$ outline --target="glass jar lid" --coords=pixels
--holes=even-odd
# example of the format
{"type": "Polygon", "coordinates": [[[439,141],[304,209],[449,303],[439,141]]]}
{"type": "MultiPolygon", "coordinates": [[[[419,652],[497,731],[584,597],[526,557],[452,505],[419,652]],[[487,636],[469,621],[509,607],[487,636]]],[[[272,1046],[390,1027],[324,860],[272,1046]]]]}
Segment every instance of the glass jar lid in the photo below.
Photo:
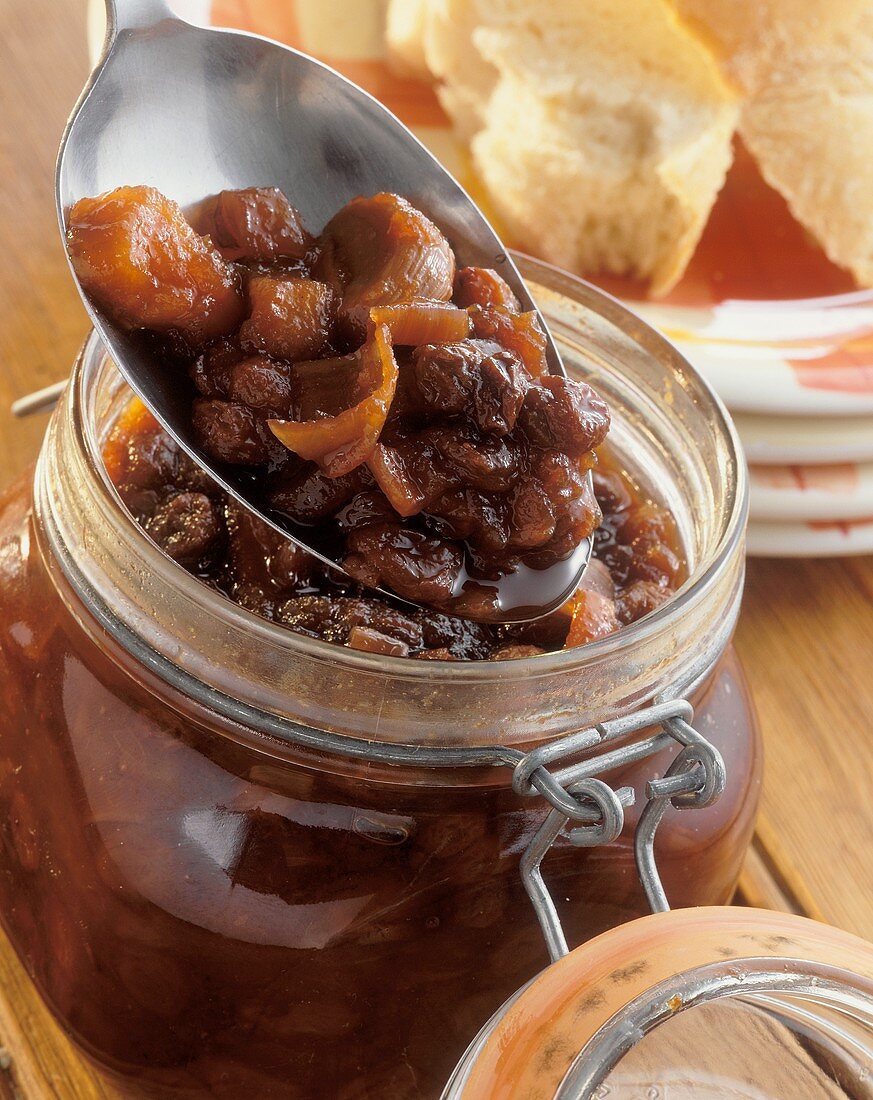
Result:
{"type": "Polygon", "coordinates": [[[444,1092],[443,1100],[800,1100],[858,1100],[873,1097],[873,945],[842,931],[798,916],[736,907],[714,907],[656,913],[608,931],[552,964],[502,1007],[471,1044],[444,1092]]]}

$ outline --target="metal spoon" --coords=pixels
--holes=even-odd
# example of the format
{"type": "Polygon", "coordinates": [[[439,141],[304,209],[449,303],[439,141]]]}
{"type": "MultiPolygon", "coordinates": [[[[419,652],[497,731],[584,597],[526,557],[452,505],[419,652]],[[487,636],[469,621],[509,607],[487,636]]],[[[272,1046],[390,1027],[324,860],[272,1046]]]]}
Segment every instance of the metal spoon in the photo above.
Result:
{"type": "MultiPolygon", "coordinates": [[[[404,195],[438,224],[453,245],[460,264],[497,268],[527,310],[535,308],[521,276],[488,222],[466,193],[404,125],[367,93],[313,58],[261,37],[236,31],[196,28],[176,17],[162,0],[106,0],[107,32],[102,54],[74,110],[61,141],[56,176],[56,200],[61,231],[66,242],[66,215],[74,201],[129,183],[149,183],[184,206],[220,190],[256,186],[279,186],[301,212],[306,225],[320,228],[342,206],[357,195],[388,191],[404,195]]],[[[157,359],[143,350],[90,301],[76,280],[97,331],[126,380],[183,449],[229,493],[299,545],[336,569],[342,566],[315,542],[314,531],[262,510],[249,485],[232,470],[218,466],[199,447],[190,430],[189,397],[157,359]]],[[[585,545],[558,570],[527,571],[526,583],[501,585],[499,621],[526,621],[559,606],[576,588],[589,559],[590,546],[585,545]]],[[[549,336],[547,353],[551,372],[565,373],[557,349],[549,336]]]]}

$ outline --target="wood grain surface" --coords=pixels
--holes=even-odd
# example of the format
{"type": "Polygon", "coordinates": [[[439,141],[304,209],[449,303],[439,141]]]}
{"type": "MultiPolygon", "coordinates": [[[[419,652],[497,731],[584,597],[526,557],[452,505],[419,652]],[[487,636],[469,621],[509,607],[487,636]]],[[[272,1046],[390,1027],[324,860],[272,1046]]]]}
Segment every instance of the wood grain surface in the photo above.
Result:
{"type": "MultiPolygon", "coordinates": [[[[873,558],[823,561],[751,561],[738,644],[760,715],[766,747],[766,770],[762,811],[757,837],[742,880],[740,899],[750,904],[791,910],[820,918],[873,940],[873,558]]],[[[69,278],[56,228],[53,194],[53,161],[65,118],[85,79],[84,0],[0,0],[0,356],[0,478],[4,483],[36,455],[45,420],[14,421],[7,412],[10,401],[64,376],[87,329],[85,316],[69,278]]],[[[5,939],[0,939],[0,1098],[94,1100],[110,1096],[58,1031],[5,939]]]]}

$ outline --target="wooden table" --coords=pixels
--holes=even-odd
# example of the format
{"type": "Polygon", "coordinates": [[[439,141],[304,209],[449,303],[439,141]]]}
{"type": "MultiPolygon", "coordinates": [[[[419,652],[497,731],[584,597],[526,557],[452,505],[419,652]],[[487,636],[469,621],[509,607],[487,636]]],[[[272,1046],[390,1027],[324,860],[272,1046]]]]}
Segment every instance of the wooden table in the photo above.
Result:
{"type": "MultiPolygon", "coordinates": [[[[738,643],[760,714],[767,756],[763,803],[757,837],[741,885],[741,901],[813,915],[873,940],[873,558],[823,561],[751,561],[738,643]]],[[[64,376],[87,329],[85,315],[70,280],[56,231],[52,182],[55,153],[67,110],[81,88],[87,69],[83,27],[85,0],[2,0],[3,36],[0,45],[0,165],[4,186],[0,212],[0,478],[5,483],[35,455],[44,429],[43,418],[14,422],[7,412],[11,400],[64,376]]],[[[0,939],[0,1096],[81,1100],[108,1096],[48,1016],[6,940],[0,939]]]]}

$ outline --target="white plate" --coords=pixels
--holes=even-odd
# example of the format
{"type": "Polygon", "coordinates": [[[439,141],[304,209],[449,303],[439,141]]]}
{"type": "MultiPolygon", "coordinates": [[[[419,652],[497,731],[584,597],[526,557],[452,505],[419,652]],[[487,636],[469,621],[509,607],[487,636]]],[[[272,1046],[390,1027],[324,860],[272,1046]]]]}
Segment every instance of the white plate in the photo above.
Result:
{"type": "Polygon", "coordinates": [[[747,551],[750,556],[763,557],[830,557],[873,553],[873,515],[865,520],[815,524],[803,523],[774,523],[752,522],[747,530],[747,551]]]}
{"type": "Polygon", "coordinates": [[[743,412],[837,417],[873,414],[873,292],[861,291],[850,294],[803,301],[754,301],[730,300],[707,307],[681,307],[665,303],[633,302],[629,303],[645,320],[662,331],[708,380],[730,409],[743,412]]]}
{"type": "Polygon", "coordinates": [[[750,513],[753,521],[833,521],[863,519],[873,516],[873,464],[842,463],[830,465],[771,465],[750,467],[750,513]]]}
{"type": "Polygon", "coordinates": [[[747,458],[750,463],[811,465],[850,462],[873,462],[873,417],[841,417],[837,418],[783,417],[735,413],[733,419],[743,443],[747,458]]]}

